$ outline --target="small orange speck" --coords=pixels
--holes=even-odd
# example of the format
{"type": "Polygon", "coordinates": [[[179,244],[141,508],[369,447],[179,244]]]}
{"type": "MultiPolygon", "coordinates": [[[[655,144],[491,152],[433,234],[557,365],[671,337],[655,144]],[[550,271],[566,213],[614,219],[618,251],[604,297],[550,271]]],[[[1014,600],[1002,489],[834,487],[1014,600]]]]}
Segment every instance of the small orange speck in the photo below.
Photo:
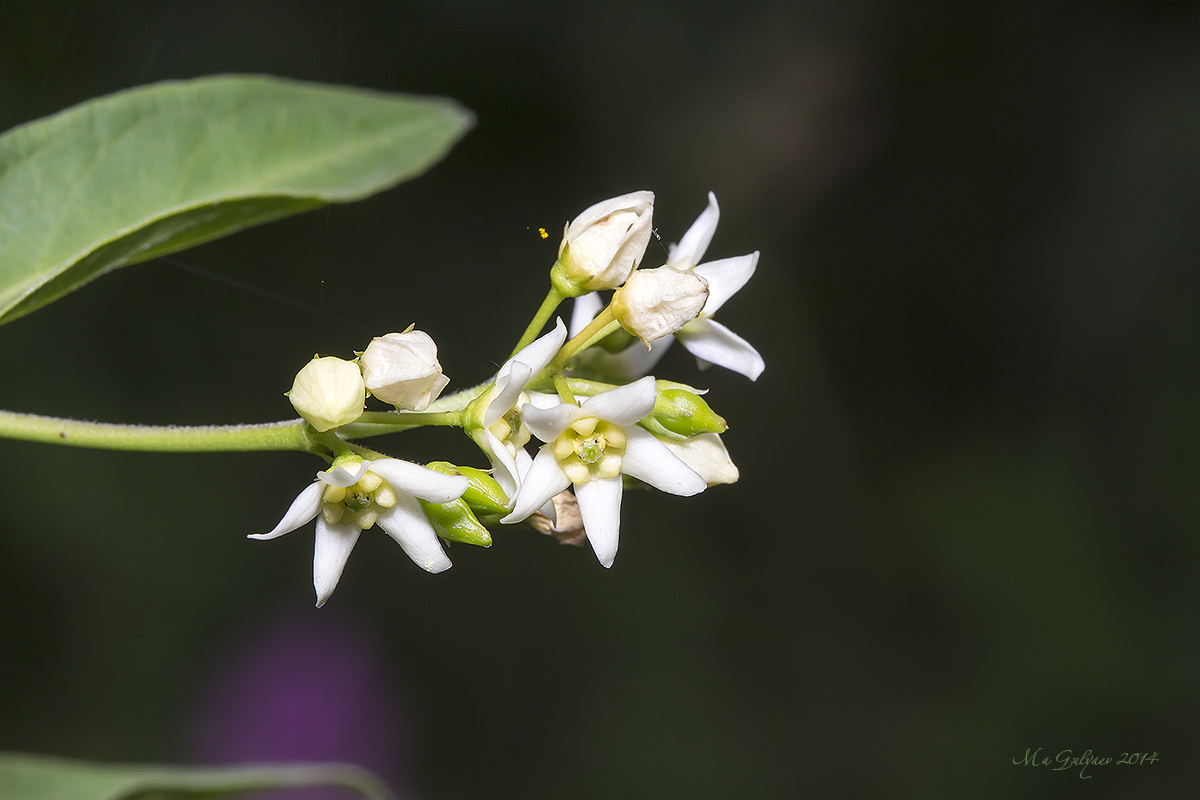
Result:
{"type": "Polygon", "coordinates": [[[538,231],[542,239],[547,239],[548,235],[547,231],[543,228],[539,227],[538,231]]]}

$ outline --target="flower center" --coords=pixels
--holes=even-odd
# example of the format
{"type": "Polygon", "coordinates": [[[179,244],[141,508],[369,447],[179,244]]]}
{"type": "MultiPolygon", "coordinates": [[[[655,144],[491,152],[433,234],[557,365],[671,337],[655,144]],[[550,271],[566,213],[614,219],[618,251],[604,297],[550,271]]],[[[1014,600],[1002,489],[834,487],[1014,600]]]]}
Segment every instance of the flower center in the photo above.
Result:
{"type": "Polygon", "coordinates": [[[580,484],[599,479],[615,478],[620,474],[623,455],[626,443],[626,436],[619,426],[594,417],[586,417],[575,421],[552,443],[553,452],[561,468],[573,483],[580,484]]]}
{"type": "Polygon", "coordinates": [[[381,513],[395,505],[397,501],[395,493],[383,479],[368,470],[358,482],[348,487],[326,486],[322,498],[322,513],[327,524],[350,524],[364,530],[373,526],[381,513]]]}

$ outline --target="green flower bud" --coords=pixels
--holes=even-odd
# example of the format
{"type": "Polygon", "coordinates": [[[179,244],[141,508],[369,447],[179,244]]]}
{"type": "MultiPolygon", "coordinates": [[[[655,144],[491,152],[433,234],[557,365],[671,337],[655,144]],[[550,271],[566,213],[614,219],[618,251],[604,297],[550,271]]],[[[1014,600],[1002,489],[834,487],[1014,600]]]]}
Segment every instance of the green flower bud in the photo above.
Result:
{"type": "Polygon", "coordinates": [[[684,438],[704,433],[723,433],[727,428],[726,421],[712,410],[710,406],[695,392],[659,380],[655,405],[651,414],[642,424],[653,433],[660,433],[664,430],[676,438],[684,438]]]}
{"type": "Polygon", "coordinates": [[[459,475],[467,477],[469,482],[468,487],[461,498],[476,512],[486,515],[504,515],[508,513],[508,498],[500,485],[488,472],[470,467],[456,466],[447,462],[431,462],[425,466],[443,474],[455,476],[459,475]]]}
{"type": "Polygon", "coordinates": [[[419,500],[437,535],[447,540],[486,547],[492,544],[491,534],[479,521],[463,499],[460,498],[449,503],[440,504],[419,500]]]}

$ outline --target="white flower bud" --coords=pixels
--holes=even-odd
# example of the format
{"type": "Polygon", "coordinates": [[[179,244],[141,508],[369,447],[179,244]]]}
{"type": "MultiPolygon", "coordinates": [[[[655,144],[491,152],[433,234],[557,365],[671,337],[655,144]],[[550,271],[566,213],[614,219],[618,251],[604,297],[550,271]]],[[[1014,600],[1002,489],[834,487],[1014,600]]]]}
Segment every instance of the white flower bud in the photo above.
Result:
{"type": "Polygon", "coordinates": [[[412,331],[404,333],[392,333],[373,339],[359,360],[367,389],[378,399],[404,409],[418,411],[426,409],[439,395],[450,380],[443,375],[437,356],[436,345],[428,334],[420,331],[412,331]]]}
{"type": "Polygon", "coordinates": [[[708,486],[735,483],[739,478],[739,471],[732,461],[719,435],[715,433],[705,433],[688,438],[683,441],[660,439],[672,453],[703,478],[708,486]]]}
{"type": "Polygon", "coordinates": [[[620,286],[641,261],[650,238],[654,195],[648,191],[639,191],[601,202],[585,210],[568,226],[559,249],[559,263],[565,271],[565,278],[581,293],[620,286]]]}
{"type": "Polygon", "coordinates": [[[355,421],[363,412],[365,400],[365,386],[357,364],[334,357],[324,357],[311,360],[297,375],[288,396],[296,411],[317,430],[323,432],[355,421]]]}
{"type": "Polygon", "coordinates": [[[706,303],[709,292],[707,281],[695,272],[678,270],[671,267],[662,267],[654,269],[633,271],[625,284],[613,294],[612,311],[623,328],[646,343],[675,332],[698,316],[706,303]]]}

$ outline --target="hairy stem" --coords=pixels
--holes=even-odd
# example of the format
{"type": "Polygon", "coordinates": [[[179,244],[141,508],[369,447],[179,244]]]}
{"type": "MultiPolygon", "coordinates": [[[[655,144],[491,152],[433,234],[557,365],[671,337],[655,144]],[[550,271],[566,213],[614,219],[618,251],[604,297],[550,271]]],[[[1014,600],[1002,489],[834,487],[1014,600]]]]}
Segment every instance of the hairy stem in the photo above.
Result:
{"type": "Polygon", "coordinates": [[[4,411],[0,411],[0,438],[6,438],[100,449],[158,452],[276,451],[293,450],[324,454],[326,450],[309,426],[300,419],[252,425],[208,426],[149,426],[89,422],[4,411]]]}

